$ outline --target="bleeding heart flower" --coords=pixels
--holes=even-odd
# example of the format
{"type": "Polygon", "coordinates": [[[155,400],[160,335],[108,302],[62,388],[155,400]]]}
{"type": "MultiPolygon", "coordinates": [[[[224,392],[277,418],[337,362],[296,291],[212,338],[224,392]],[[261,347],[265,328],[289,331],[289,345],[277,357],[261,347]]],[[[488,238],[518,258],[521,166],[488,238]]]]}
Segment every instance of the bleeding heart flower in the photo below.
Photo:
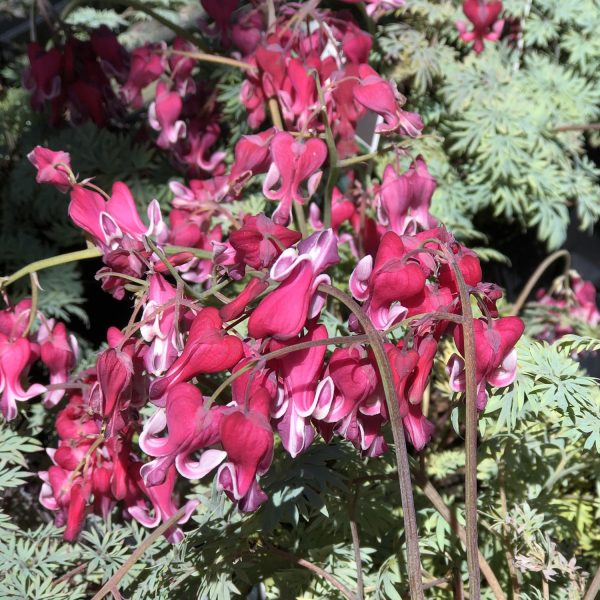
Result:
{"type": "MultiPolygon", "coordinates": [[[[157,527],[160,523],[168,521],[178,510],[173,497],[176,475],[175,466],[171,466],[167,471],[164,482],[150,487],[146,486],[140,473],[140,463],[133,462],[130,467],[130,475],[135,481],[138,487],[150,501],[153,509],[149,509],[145,501],[135,497],[135,503],[127,506],[127,511],[131,517],[146,527],[151,528],[157,527]]],[[[169,542],[175,544],[180,543],[184,537],[183,531],[174,524],[164,534],[169,542]]],[[[178,525],[186,523],[194,512],[199,503],[197,500],[190,500],[185,505],[185,512],[181,519],[177,521],[178,525]]]]}
{"type": "Polygon", "coordinates": [[[164,82],[160,81],[157,85],[156,90],[156,99],[150,106],[148,110],[148,119],[152,128],[161,133],[156,142],[159,147],[165,149],[176,143],[179,138],[185,137],[186,133],[186,123],[180,119],[183,104],[180,95],[176,92],[169,90],[164,82]]]}
{"type": "Polygon", "coordinates": [[[183,352],[168,370],[165,376],[154,381],[150,388],[150,396],[153,402],[160,406],[164,405],[166,392],[169,387],[177,383],[187,381],[201,373],[214,373],[228,369],[234,366],[243,357],[243,349],[242,342],[235,335],[226,335],[222,327],[223,321],[215,307],[207,307],[200,311],[193,321],[183,352]]]}
{"type": "Polygon", "coordinates": [[[7,421],[14,419],[17,414],[17,402],[23,402],[45,392],[46,388],[40,384],[33,384],[25,391],[22,386],[21,381],[29,365],[32,354],[31,342],[24,338],[18,338],[12,342],[5,334],[0,333],[0,410],[7,421]]]}
{"type": "Polygon", "coordinates": [[[487,1],[483,0],[464,0],[463,5],[463,10],[468,19],[473,25],[473,31],[467,31],[466,24],[462,21],[458,21],[456,25],[462,40],[468,42],[473,42],[473,48],[476,53],[481,53],[484,48],[484,40],[491,41],[497,41],[500,37],[504,24],[504,20],[497,20],[502,8],[502,2],[498,0],[487,1]]]}
{"type": "Polygon", "coordinates": [[[354,99],[361,105],[384,118],[384,122],[377,126],[375,130],[376,133],[389,133],[397,131],[402,134],[414,137],[420,135],[424,126],[418,114],[401,110],[407,99],[399,93],[397,89],[392,83],[381,78],[377,72],[369,66],[365,64],[359,66],[359,84],[353,87],[354,99]]]}
{"type": "MultiPolygon", "coordinates": [[[[514,347],[524,330],[524,322],[517,317],[505,317],[487,322],[483,319],[476,319],[473,323],[475,332],[477,395],[477,410],[483,410],[487,404],[488,394],[486,388],[487,383],[495,387],[504,387],[512,383],[516,377],[517,355],[514,347]]],[[[466,391],[464,358],[454,353],[450,358],[446,369],[450,377],[450,387],[455,391],[466,391]]],[[[459,352],[464,356],[464,340],[462,326],[456,325],[454,331],[454,338],[459,352]]]]}
{"type": "Polygon", "coordinates": [[[330,283],[330,278],[322,272],[339,261],[335,234],[330,230],[314,234],[300,242],[297,249],[291,248],[282,253],[271,269],[271,279],[282,282],[276,289],[263,298],[251,315],[248,324],[248,331],[253,338],[272,337],[279,340],[286,340],[299,334],[308,319],[314,318],[320,313],[325,300],[323,294],[318,292],[318,286],[323,283],[330,283]]]}
{"type": "Polygon", "coordinates": [[[220,464],[227,454],[221,450],[208,448],[220,442],[220,424],[223,407],[213,406],[208,410],[204,408],[204,400],[199,390],[193,385],[186,383],[180,383],[171,387],[167,395],[166,409],[159,409],[146,423],[139,440],[140,448],[150,456],[157,457],[153,461],[142,466],[141,474],[147,487],[163,483],[173,463],[180,474],[189,479],[200,479],[220,464]],[[204,450],[197,461],[191,460],[191,456],[199,450],[204,450]],[[166,427],[169,433],[165,436],[157,437],[166,427]]]}
{"type": "Polygon", "coordinates": [[[425,284],[425,275],[421,267],[416,262],[408,262],[403,259],[406,252],[402,240],[394,233],[388,231],[381,240],[374,264],[371,256],[366,256],[358,263],[350,277],[350,289],[356,300],[365,301],[363,308],[377,329],[384,330],[404,318],[408,311],[404,303],[413,303],[423,291],[425,284]]]}
{"type": "Polygon", "coordinates": [[[53,151],[47,148],[40,146],[36,146],[27,156],[28,160],[37,168],[36,183],[47,183],[55,186],[60,191],[64,193],[73,185],[70,158],[70,154],[62,151],[53,151]]]}
{"type": "Polygon", "coordinates": [[[403,235],[410,229],[429,229],[437,225],[437,221],[429,212],[432,196],[437,184],[429,173],[423,159],[419,156],[407,172],[399,176],[392,165],[387,165],[385,169],[382,183],[375,198],[378,208],[379,222],[387,226],[398,235],[403,235]]]}
{"type": "MultiPolygon", "coordinates": [[[[59,322],[55,326],[53,320],[47,320],[42,323],[37,335],[42,362],[47,366],[50,376],[50,384],[54,385],[66,383],[71,369],[73,369],[77,361],[78,349],[76,338],[72,335],[68,335],[65,325],[59,322]]],[[[44,399],[44,405],[49,408],[56,405],[61,400],[65,393],[65,389],[57,389],[48,392],[44,399]]]]}
{"type": "Polygon", "coordinates": [[[272,216],[274,222],[283,225],[287,224],[290,219],[292,206],[294,201],[303,204],[313,195],[320,181],[322,173],[319,169],[323,164],[327,156],[327,148],[325,142],[317,138],[312,138],[304,142],[296,139],[290,134],[286,132],[279,132],[273,137],[270,148],[272,162],[263,184],[263,193],[269,200],[280,200],[279,205],[272,216]],[[307,181],[308,197],[301,196],[299,188],[303,181],[307,181]],[[278,182],[279,188],[273,189],[278,182]]]}

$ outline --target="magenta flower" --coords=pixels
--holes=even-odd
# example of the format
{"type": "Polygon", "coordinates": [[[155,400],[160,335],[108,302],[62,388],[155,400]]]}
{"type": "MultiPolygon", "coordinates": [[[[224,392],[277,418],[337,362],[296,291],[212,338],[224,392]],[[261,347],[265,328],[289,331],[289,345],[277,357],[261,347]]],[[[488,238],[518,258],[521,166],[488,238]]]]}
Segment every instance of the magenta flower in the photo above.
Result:
{"type": "Polygon", "coordinates": [[[435,179],[431,176],[423,159],[419,156],[407,172],[399,176],[392,165],[387,165],[385,169],[382,183],[378,190],[375,200],[378,206],[378,219],[381,224],[388,226],[390,230],[400,235],[406,234],[407,230],[420,229],[429,229],[437,225],[437,221],[429,212],[432,196],[436,187],[435,179]]]}
{"type": "Polygon", "coordinates": [[[253,135],[245,135],[236,143],[234,151],[234,160],[229,177],[229,184],[234,195],[238,196],[245,184],[252,176],[263,173],[266,173],[270,165],[270,149],[271,141],[276,132],[275,128],[271,128],[267,130],[253,135]]]}
{"type": "Polygon", "coordinates": [[[288,248],[301,239],[301,234],[275,223],[263,214],[254,216],[248,215],[244,217],[243,226],[239,229],[231,232],[229,239],[229,249],[225,243],[222,248],[215,252],[215,262],[228,268],[232,277],[237,278],[243,277],[246,265],[256,270],[269,269],[281,254],[283,250],[288,248]]]}
{"type": "MultiPolygon", "coordinates": [[[[503,317],[488,323],[483,319],[474,320],[476,355],[477,402],[477,410],[483,410],[487,404],[488,394],[486,387],[488,383],[495,387],[504,387],[511,384],[515,380],[517,364],[517,353],[514,347],[524,331],[523,321],[517,317],[503,317]]],[[[455,391],[465,391],[465,378],[464,349],[464,341],[462,327],[457,325],[454,330],[454,339],[458,350],[462,356],[455,354],[451,356],[446,368],[450,378],[450,387],[455,391]]]]}
{"type": "Polygon", "coordinates": [[[330,358],[325,375],[324,383],[329,377],[332,393],[320,395],[319,404],[313,414],[314,418],[329,423],[336,423],[344,419],[369,398],[375,391],[378,384],[377,373],[366,351],[360,346],[346,348],[336,348],[330,358]],[[323,400],[329,396],[329,403],[325,404],[323,400]]]}
{"type": "Polygon", "coordinates": [[[0,332],[0,410],[7,421],[14,419],[17,414],[17,402],[23,402],[45,392],[46,388],[40,384],[33,384],[26,391],[22,385],[21,380],[27,372],[33,354],[30,341],[24,338],[10,339],[4,334],[0,332]]]}
{"type": "Polygon", "coordinates": [[[161,375],[171,366],[178,356],[179,348],[183,346],[183,340],[179,332],[179,324],[175,322],[176,308],[174,302],[165,309],[164,305],[175,300],[177,293],[176,289],[172,286],[159,274],[155,273],[149,277],[148,295],[142,315],[142,322],[144,323],[140,329],[141,336],[150,346],[144,356],[145,365],[148,372],[154,375],[161,375]]]}
{"type": "Polygon", "coordinates": [[[290,134],[286,132],[279,132],[274,136],[270,146],[272,162],[263,184],[263,193],[268,199],[281,201],[272,216],[274,222],[283,225],[287,224],[290,219],[292,206],[294,201],[303,204],[313,195],[320,182],[322,173],[319,169],[327,157],[327,148],[325,142],[317,138],[312,138],[304,142],[296,139],[290,134]],[[306,180],[308,197],[301,196],[299,187],[306,180]],[[273,188],[279,182],[279,189],[273,188]]]}
{"type": "Polygon", "coordinates": [[[26,156],[37,170],[36,183],[47,183],[53,185],[60,191],[64,193],[75,183],[71,180],[72,175],[70,159],[70,154],[62,151],[53,151],[47,148],[41,146],[37,146],[26,156]]]}
{"type": "Polygon", "coordinates": [[[200,479],[219,465],[227,455],[224,450],[208,448],[220,442],[220,423],[224,407],[214,406],[207,411],[204,407],[204,401],[200,392],[195,386],[187,383],[179,383],[169,389],[166,402],[166,409],[160,409],[146,422],[139,441],[140,448],[148,455],[157,458],[141,467],[141,474],[148,487],[160,484],[164,481],[170,468],[174,464],[181,475],[189,479],[200,479]],[[203,450],[198,461],[193,461],[190,457],[199,450],[203,450]],[[158,436],[166,427],[168,431],[167,435],[158,436]]]}
{"type": "Polygon", "coordinates": [[[226,335],[223,329],[223,322],[217,309],[213,307],[208,307],[201,310],[192,323],[186,343],[182,353],[172,365],[164,376],[154,381],[150,388],[150,396],[153,402],[160,406],[164,406],[166,390],[177,383],[187,381],[201,373],[216,373],[233,367],[243,357],[243,348],[241,340],[233,335],[226,335]]]}
{"type": "Polygon", "coordinates": [[[90,37],[90,41],[91,47],[100,60],[100,63],[103,69],[107,74],[113,76],[120,83],[124,83],[127,79],[129,71],[129,56],[126,50],[119,42],[115,34],[106,26],[102,26],[92,31],[90,37]]]}
{"type": "Polygon", "coordinates": [[[161,81],[157,84],[155,101],[150,106],[148,110],[148,119],[152,128],[161,133],[156,142],[159,147],[165,149],[176,143],[178,139],[185,137],[186,133],[186,123],[180,119],[183,104],[180,96],[177,92],[169,91],[165,83],[161,81]]]}
{"type": "Polygon", "coordinates": [[[368,255],[361,259],[352,273],[350,279],[350,291],[356,299],[365,302],[364,309],[377,329],[384,330],[405,317],[408,311],[406,304],[413,303],[423,291],[425,284],[425,275],[422,268],[416,262],[408,262],[403,259],[406,252],[402,241],[398,235],[388,231],[382,238],[374,263],[372,257],[368,255]]]}
{"type": "Polygon", "coordinates": [[[131,104],[134,109],[138,109],[142,107],[143,101],[141,93],[143,89],[156,80],[163,74],[165,67],[165,60],[162,55],[163,49],[147,45],[135,49],[131,55],[131,66],[128,78],[125,84],[121,89],[121,93],[126,103],[131,104]]]}
{"type": "Polygon", "coordinates": [[[134,199],[128,186],[121,182],[116,182],[113,186],[110,199],[106,202],[99,193],[78,185],[74,185],[71,191],[71,201],[69,207],[69,215],[75,224],[92,236],[103,251],[116,250],[121,244],[123,239],[126,235],[133,240],[141,242],[146,235],[151,235],[163,229],[162,219],[157,201],[153,200],[148,207],[148,216],[150,220],[150,226],[146,226],[141,220],[134,199]]]}
{"type": "Polygon", "coordinates": [[[30,65],[25,71],[23,75],[23,84],[25,88],[32,92],[31,99],[31,105],[34,110],[40,110],[47,99],[48,101],[59,96],[61,89],[61,66],[62,58],[61,53],[56,47],[46,51],[36,42],[29,42],[27,50],[30,65]]]}
{"type": "Polygon", "coordinates": [[[484,49],[484,40],[491,41],[497,41],[500,37],[504,24],[504,20],[497,20],[503,6],[501,0],[494,0],[490,1],[482,0],[464,0],[463,5],[463,10],[466,16],[473,25],[473,29],[469,32],[464,21],[457,21],[456,25],[462,40],[468,42],[473,42],[473,48],[479,55],[484,49]]]}
{"type": "MultiPolygon", "coordinates": [[[[78,349],[76,338],[72,335],[68,335],[65,325],[61,322],[54,324],[54,320],[44,320],[38,332],[37,340],[40,345],[40,352],[42,361],[49,370],[50,384],[55,385],[68,382],[69,373],[74,367],[77,361],[78,349]]],[[[44,405],[49,408],[56,405],[61,400],[65,393],[64,389],[58,389],[47,392],[44,398],[44,405]]]]}
{"type": "Polygon", "coordinates": [[[324,297],[316,290],[321,283],[330,283],[330,278],[322,272],[339,261],[335,235],[331,229],[312,235],[298,244],[298,249],[290,248],[283,252],[271,269],[271,279],[281,282],[279,287],[264,297],[251,315],[248,324],[248,330],[251,337],[258,338],[272,337],[278,340],[287,340],[299,334],[308,319],[316,318],[324,303],[324,297]]]}
{"type": "MultiPolygon", "coordinates": [[[[278,419],[277,428],[284,447],[293,458],[306,450],[314,438],[314,430],[310,423],[310,418],[319,403],[318,382],[323,369],[326,346],[316,346],[308,349],[294,352],[272,361],[278,376],[282,390],[273,416],[278,419]]],[[[269,346],[270,352],[298,343],[326,339],[328,334],[324,324],[309,328],[306,335],[283,342],[273,340],[269,346]]]]}
{"type": "Polygon", "coordinates": [[[254,386],[249,393],[248,410],[238,407],[230,409],[222,417],[220,427],[221,443],[227,454],[227,462],[220,467],[217,476],[217,488],[224,490],[230,498],[240,503],[240,509],[248,511],[255,510],[267,497],[257,485],[256,477],[265,473],[272,463],[274,440],[269,418],[270,409],[273,399],[266,388],[254,386]]]}
{"type": "Polygon", "coordinates": [[[127,353],[110,347],[98,357],[96,365],[98,383],[102,402],[100,414],[106,419],[110,420],[116,410],[123,410],[127,408],[131,399],[131,385],[134,369],[131,356],[127,353]]]}
{"type": "Polygon", "coordinates": [[[384,121],[375,128],[376,133],[388,133],[395,132],[412,137],[420,135],[424,126],[418,114],[405,111],[400,108],[406,103],[406,98],[399,93],[395,85],[384,79],[370,66],[363,64],[358,68],[359,84],[353,87],[354,99],[365,108],[383,117],[384,121]]]}
{"type": "Polygon", "coordinates": [[[428,341],[417,349],[398,348],[390,345],[386,348],[390,362],[403,425],[411,443],[417,451],[421,450],[431,438],[434,428],[433,424],[428,421],[423,414],[421,404],[422,396],[433,361],[432,343],[428,341]]]}
{"type": "Polygon", "coordinates": [[[241,315],[247,307],[249,303],[255,299],[268,288],[268,281],[256,278],[252,278],[242,292],[237,297],[227,304],[220,308],[219,313],[224,321],[230,321],[235,319],[241,315]]]}
{"type": "MultiPolygon", "coordinates": [[[[140,473],[140,463],[133,462],[130,469],[132,478],[140,489],[150,501],[152,508],[148,508],[147,502],[142,498],[133,496],[126,508],[129,515],[145,527],[152,528],[157,527],[160,523],[168,520],[177,512],[178,508],[174,500],[174,488],[176,480],[176,473],[175,466],[171,466],[167,471],[164,482],[150,487],[146,486],[140,473]]],[[[174,544],[181,542],[184,537],[183,531],[175,525],[165,531],[165,536],[168,541],[174,544]]],[[[185,513],[177,523],[179,525],[187,522],[200,502],[196,500],[191,500],[185,503],[185,513]]]]}

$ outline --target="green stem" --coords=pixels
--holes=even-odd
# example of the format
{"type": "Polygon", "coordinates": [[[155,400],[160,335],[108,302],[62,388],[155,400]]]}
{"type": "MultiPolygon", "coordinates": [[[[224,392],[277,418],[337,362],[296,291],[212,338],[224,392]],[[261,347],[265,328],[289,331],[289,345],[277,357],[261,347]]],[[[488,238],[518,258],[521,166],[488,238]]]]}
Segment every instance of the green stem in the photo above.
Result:
{"type": "Polygon", "coordinates": [[[29,318],[26,328],[21,337],[27,337],[35,321],[36,317],[39,291],[37,277],[35,272],[30,273],[31,294],[31,300],[32,300],[29,318]]]}
{"type": "Polygon", "coordinates": [[[477,408],[476,351],[472,309],[470,301],[470,295],[459,266],[454,256],[448,249],[444,249],[447,260],[453,271],[458,286],[463,318],[462,326],[464,343],[464,353],[466,388],[466,409],[465,454],[466,458],[465,471],[465,489],[466,543],[467,559],[469,578],[469,593],[471,598],[478,599],[480,595],[480,574],[478,558],[477,507],[477,425],[478,419],[477,408]]]}
{"type": "Polygon", "coordinates": [[[96,258],[102,256],[101,251],[96,248],[86,248],[88,249],[68,253],[33,262],[20,269],[11,275],[0,279],[0,289],[4,289],[23,277],[38,271],[68,263],[91,258],[96,258]]]}
{"type": "Polygon", "coordinates": [[[154,242],[147,237],[144,237],[145,241],[149,247],[165,266],[169,272],[180,285],[184,288],[188,295],[198,299],[199,296],[181,277],[175,268],[170,262],[165,254],[158,248],[154,242]]]}
{"type": "Polygon", "coordinates": [[[563,249],[555,252],[542,261],[531,276],[515,302],[509,314],[514,317],[519,314],[531,292],[549,266],[557,260],[564,257],[565,259],[564,275],[568,275],[571,263],[571,257],[569,252],[563,249]]]}
{"type": "Polygon", "coordinates": [[[383,345],[383,340],[381,335],[361,308],[350,296],[333,286],[322,284],[318,289],[323,292],[334,297],[348,308],[356,317],[366,334],[368,338],[377,362],[383,386],[393,434],[397,466],[397,470],[404,518],[407,553],[407,565],[410,596],[411,600],[424,600],[417,526],[412,489],[412,485],[403,425],[389,361],[383,345]]]}
{"type": "Polygon", "coordinates": [[[374,151],[372,152],[340,160],[336,163],[338,168],[345,168],[357,164],[371,160],[379,155],[382,151],[374,151]]]}
{"type": "Polygon", "coordinates": [[[251,64],[227,57],[206,53],[195,52],[176,50],[171,49],[166,51],[167,54],[178,55],[188,57],[202,62],[206,62],[224,65],[246,70],[256,70],[256,67],[251,64]]]}
{"type": "Polygon", "coordinates": [[[193,255],[196,257],[206,259],[212,259],[214,254],[210,251],[191,247],[178,246],[172,245],[167,245],[164,249],[165,253],[169,255],[181,253],[188,253],[193,255]]]}
{"type": "Polygon", "coordinates": [[[293,204],[294,212],[299,232],[301,233],[303,240],[308,236],[308,231],[306,219],[303,207],[304,206],[295,201],[294,200],[293,204]]]}

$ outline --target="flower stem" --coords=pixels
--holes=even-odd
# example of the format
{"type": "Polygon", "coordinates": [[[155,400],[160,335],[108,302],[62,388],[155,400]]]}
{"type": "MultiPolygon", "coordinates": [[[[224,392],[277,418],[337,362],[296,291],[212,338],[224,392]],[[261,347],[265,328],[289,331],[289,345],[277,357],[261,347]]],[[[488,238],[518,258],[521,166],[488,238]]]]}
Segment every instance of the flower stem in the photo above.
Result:
{"type": "Polygon", "coordinates": [[[564,257],[565,259],[565,267],[564,272],[566,276],[570,270],[571,258],[569,251],[563,249],[555,252],[542,261],[530,277],[514,304],[509,314],[514,317],[519,314],[531,292],[549,266],[557,260],[564,257]]]}
{"type": "Polygon", "coordinates": [[[36,274],[35,272],[30,273],[31,292],[31,306],[30,313],[27,325],[25,331],[23,332],[22,337],[27,337],[35,321],[36,317],[38,301],[39,291],[39,286],[36,274]]]}
{"type": "MultiPolygon", "coordinates": [[[[455,518],[437,490],[426,477],[423,472],[417,479],[417,483],[436,510],[449,525],[452,530],[466,547],[467,541],[467,534],[465,530],[455,518]]],[[[477,559],[482,572],[496,600],[506,600],[506,597],[499,582],[489,564],[481,552],[477,550],[477,559]]]]}
{"type": "Polygon", "coordinates": [[[3,289],[25,276],[38,271],[68,263],[91,258],[96,258],[102,256],[101,251],[96,248],[86,248],[88,249],[68,253],[33,262],[20,269],[11,275],[6,277],[0,277],[0,289],[3,289]]]}
{"type": "Polygon", "coordinates": [[[466,389],[466,394],[465,465],[465,492],[466,544],[470,597],[476,599],[480,598],[480,573],[478,559],[477,506],[477,423],[478,419],[477,408],[476,351],[472,309],[470,301],[470,294],[457,261],[449,249],[444,249],[447,260],[454,273],[459,292],[463,321],[461,326],[463,331],[466,389]]]}
{"type": "Polygon", "coordinates": [[[326,571],[317,565],[305,559],[296,556],[272,545],[265,540],[262,540],[265,549],[305,568],[318,575],[324,579],[334,587],[348,600],[356,600],[355,596],[347,586],[346,586],[330,573],[326,571]]]}
{"type": "Polygon", "coordinates": [[[598,568],[592,581],[585,595],[583,600],[594,600],[600,592],[600,568],[598,568]]]}
{"type": "Polygon", "coordinates": [[[227,57],[201,52],[195,52],[169,49],[165,52],[168,54],[184,56],[202,62],[206,62],[224,65],[238,68],[242,70],[256,70],[256,67],[248,63],[227,57]]]}
{"type": "Polygon", "coordinates": [[[170,245],[166,245],[164,249],[165,253],[169,255],[181,253],[188,253],[193,255],[196,257],[206,259],[212,259],[213,255],[212,251],[190,247],[170,245]]]}
{"type": "Polygon", "coordinates": [[[383,345],[383,339],[362,309],[350,296],[333,286],[321,284],[318,289],[323,292],[336,298],[355,314],[360,324],[367,335],[378,365],[388,408],[394,441],[397,464],[397,470],[404,518],[407,555],[407,565],[410,596],[411,600],[424,600],[417,527],[409,465],[404,431],[389,361],[383,345]]]}
{"type": "Polygon", "coordinates": [[[349,518],[349,522],[354,551],[357,574],[357,592],[356,594],[357,600],[364,600],[364,582],[362,564],[360,545],[360,540],[356,518],[358,498],[360,490],[359,486],[354,486],[348,508],[349,518]]]}
{"type": "Polygon", "coordinates": [[[141,557],[161,535],[180,520],[184,516],[186,509],[184,505],[173,515],[168,520],[163,523],[147,537],[144,540],[136,549],[125,562],[114,574],[100,590],[93,596],[92,600],[100,600],[113,591],[127,573],[141,557]]]}

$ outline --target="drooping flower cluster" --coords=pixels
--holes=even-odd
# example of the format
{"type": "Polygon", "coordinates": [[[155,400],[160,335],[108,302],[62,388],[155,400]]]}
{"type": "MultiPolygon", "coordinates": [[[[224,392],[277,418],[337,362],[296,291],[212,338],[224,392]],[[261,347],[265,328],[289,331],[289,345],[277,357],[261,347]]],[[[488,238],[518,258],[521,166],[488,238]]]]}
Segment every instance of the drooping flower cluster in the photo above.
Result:
{"type": "Polygon", "coordinates": [[[30,332],[30,324],[32,307],[30,299],[21,301],[13,307],[0,311],[0,411],[6,420],[13,420],[18,413],[17,403],[29,400],[43,394],[44,405],[49,408],[57,404],[64,395],[64,390],[60,386],[68,381],[69,374],[76,364],[77,356],[77,344],[75,338],[67,332],[64,324],[50,319],[43,319],[41,326],[35,333],[30,332]],[[40,359],[49,372],[49,388],[37,382],[25,387],[25,382],[30,369],[40,359]]]}
{"type": "Polygon", "coordinates": [[[48,103],[50,110],[50,122],[57,125],[67,114],[70,122],[77,124],[90,120],[99,126],[105,126],[110,119],[120,116],[123,112],[123,105],[113,90],[111,81],[122,84],[127,78],[129,67],[129,56],[116,37],[105,25],[91,32],[90,40],[84,41],[70,36],[63,46],[56,46],[46,51],[38,42],[31,42],[28,47],[29,66],[23,76],[24,87],[31,91],[31,104],[33,109],[39,111],[48,103]]]}
{"type": "MultiPolygon", "coordinates": [[[[42,501],[66,527],[66,539],[75,539],[89,510],[105,516],[118,505],[124,514],[151,528],[177,513],[176,477],[193,480],[213,476],[216,485],[243,511],[255,511],[268,496],[259,479],[269,470],[278,441],[293,458],[306,451],[317,438],[348,440],[363,456],[377,457],[387,450],[384,434],[391,402],[397,403],[407,437],[417,451],[423,448],[435,431],[421,403],[444,335],[453,338],[457,352],[447,364],[452,390],[464,391],[465,371],[461,291],[477,299],[482,311],[474,323],[476,350],[477,405],[484,409],[488,386],[506,386],[515,378],[515,345],[524,328],[519,318],[499,318],[495,302],[502,296],[497,286],[483,282],[478,256],[460,243],[429,213],[436,183],[420,155],[402,173],[398,162],[386,167],[381,181],[368,181],[338,161],[358,151],[355,137],[360,120],[371,113],[378,118],[373,133],[416,137],[424,127],[419,115],[404,110],[406,99],[367,63],[372,40],[348,15],[306,5],[306,19],[295,25],[291,6],[283,6],[268,31],[263,12],[253,7],[235,11],[236,2],[218,3],[202,2],[210,18],[201,27],[225,46],[238,48],[246,65],[241,95],[251,127],[258,128],[269,118],[272,126],[238,139],[228,171],[223,165],[224,154],[210,150],[219,136],[218,110],[212,96],[195,77],[195,49],[177,38],[170,49],[161,43],[134,49],[120,93],[129,106],[142,107],[142,90],[156,81],[155,98],[148,111],[149,123],[158,133],[157,140],[192,177],[187,185],[172,181],[172,210],[164,221],[157,201],[150,202],[144,223],[128,185],[115,181],[110,195],[73,174],[68,154],[37,147],[30,156],[39,180],[70,194],[69,216],[98,250],[105,266],[96,274],[104,289],[120,300],[135,292],[135,314],[127,329],[108,331],[108,347],[98,354],[94,368],[69,381],[75,353],[68,354],[65,330],[59,325],[41,324],[34,337],[0,331],[10,342],[40,353],[52,374],[48,404],[60,401],[60,384],[67,386],[67,404],[57,416],[58,448],[49,451],[53,464],[43,474],[42,501]],[[350,290],[346,306],[336,306],[341,325],[352,333],[332,350],[323,310],[333,307],[329,286],[350,290]],[[368,319],[382,336],[396,394],[386,396],[382,372],[357,316],[368,319]],[[244,198],[244,189],[259,176],[270,210],[255,215],[236,208],[228,201],[244,198]],[[320,185],[326,169],[332,182],[320,185]]],[[[397,7],[401,2],[368,2],[372,14],[397,7]]],[[[184,535],[175,523],[166,534],[174,543],[184,535]]],[[[29,356],[11,377],[17,383],[31,361],[29,356]]],[[[179,523],[185,522],[198,502],[190,500],[179,523]]],[[[20,396],[46,391],[33,385],[20,396]]]]}

